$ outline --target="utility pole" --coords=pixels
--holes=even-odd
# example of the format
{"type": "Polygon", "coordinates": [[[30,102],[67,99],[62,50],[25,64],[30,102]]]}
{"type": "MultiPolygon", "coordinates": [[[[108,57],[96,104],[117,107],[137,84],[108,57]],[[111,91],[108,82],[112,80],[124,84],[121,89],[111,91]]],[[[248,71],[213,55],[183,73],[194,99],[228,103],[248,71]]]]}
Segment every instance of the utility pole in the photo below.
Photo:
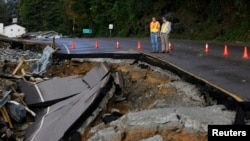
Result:
{"type": "Polygon", "coordinates": [[[72,26],[73,34],[73,38],[75,34],[75,17],[73,17],[73,28],[72,26]]]}

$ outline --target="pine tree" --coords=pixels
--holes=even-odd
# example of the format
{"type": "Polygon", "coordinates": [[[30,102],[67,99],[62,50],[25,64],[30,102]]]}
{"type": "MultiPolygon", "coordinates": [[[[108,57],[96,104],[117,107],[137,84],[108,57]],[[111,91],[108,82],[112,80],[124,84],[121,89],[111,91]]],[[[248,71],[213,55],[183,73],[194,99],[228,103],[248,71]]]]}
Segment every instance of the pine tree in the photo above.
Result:
{"type": "Polygon", "coordinates": [[[2,23],[6,24],[7,22],[7,12],[6,5],[4,1],[5,0],[0,0],[0,23],[2,23]]]}

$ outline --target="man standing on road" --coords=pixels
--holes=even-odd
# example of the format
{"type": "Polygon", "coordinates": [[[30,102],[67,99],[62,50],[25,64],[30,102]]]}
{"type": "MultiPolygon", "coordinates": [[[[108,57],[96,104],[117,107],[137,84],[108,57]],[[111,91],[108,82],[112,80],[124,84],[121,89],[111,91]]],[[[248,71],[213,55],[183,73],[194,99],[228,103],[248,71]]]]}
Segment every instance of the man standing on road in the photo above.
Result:
{"type": "Polygon", "coordinates": [[[160,27],[160,23],[155,19],[157,18],[153,17],[151,22],[150,25],[150,35],[152,47],[152,53],[157,53],[159,52],[158,41],[158,37],[160,34],[159,35],[160,27]]]}
{"type": "Polygon", "coordinates": [[[166,52],[169,53],[169,47],[168,49],[169,41],[169,34],[171,30],[171,23],[164,17],[161,19],[163,20],[163,24],[162,24],[160,33],[161,41],[161,51],[162,53],[166,52]]]}

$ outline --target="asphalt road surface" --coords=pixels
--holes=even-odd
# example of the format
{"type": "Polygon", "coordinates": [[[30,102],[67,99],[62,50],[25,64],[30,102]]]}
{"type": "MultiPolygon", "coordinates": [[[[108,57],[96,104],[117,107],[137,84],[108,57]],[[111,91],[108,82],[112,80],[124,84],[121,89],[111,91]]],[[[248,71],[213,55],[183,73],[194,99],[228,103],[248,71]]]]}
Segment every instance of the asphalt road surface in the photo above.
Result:
{"type": "Polygon", "coordinates": [[[146,54],[151,55],[172,65],[184,71],[201,79],[219,89],[225,92],[235,99],[240,102],[250,102],[250,60],[248,57],[248,48],[246,45],[232,44],[227,44],[227,52],[226,50],[225,44],[213,43],[207,42],[207,52],[206,49],[206,42],[187,41],[179,40],[171,40],[171,44],[173,49],[168,53],[151,53],[152,50],[149,38],[103,38],[64,38],[60,39],[55,40],[56,47],[58,47],[57,53],[72,54],[81,54],[104,53],[113,53],[117,52],[134,53],[142,53],[146,54]]]}

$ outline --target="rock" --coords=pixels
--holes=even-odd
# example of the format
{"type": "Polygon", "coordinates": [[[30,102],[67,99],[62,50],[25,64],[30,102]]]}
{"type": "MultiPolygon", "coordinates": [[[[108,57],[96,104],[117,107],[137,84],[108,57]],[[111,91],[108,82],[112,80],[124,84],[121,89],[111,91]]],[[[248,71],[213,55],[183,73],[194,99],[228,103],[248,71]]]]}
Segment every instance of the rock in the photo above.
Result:
{"type": "Polygon", "coordinates": [[[229,125],[233,124],[235,115],[236,115],[235,111],[227,111],[223,105],[212,105],[214,106],[202,107],[195,107],[189,108],[185,107],[181,107],[176,110],[176,112],[179,116],[180,117],[180,121],[182,121],[185,127],[186,128],[190,130],[191,129],[195,131],[203,132],[207,132],[207,127],[209,124],[216,125],[229,125]]]}
{"type": "Polygon", "coordinates": [[[116,120],[118,118],[112,114],[108,113],[106,114],[104,114],[102,118],[103,122],[106,124],[116,120]]]}
{"type": "Polygon", "coordinates": [[[13,101],[9,101],[11,102],[7,103],[7,110],[11,118],[15,120],[17,122],[21,122],[25,121],[26,117],[26,112],[25,107],[21,104],[17,102],[13,101]]]}
{"type": "Polygon", "coordinates": [[[112,127],[108,128],[107,128],[103,130],[98,130],[93,136],[88,139],[88,141],[95,141],[99,140],[104,141],[120,141],[122,140],[124,135],[123,132],[118,131],[118,132],[112,127]]]}
{"type": "MultiPolygon", "coordinates": [[[[108,138],[109,135],[112,134],[112,136],[118,136],[122,133],[126,134],[126,141],[133,140],[141,140],[152,137],[158,135],[167,137],[165,136],[169,133],[173,134],[174,133],[184,133],[184,135],[200,133],[207,134],[207,128],[209,124],[216,124],[225,125],[232,124],[235,116],[235,112],[231,111],[226,111],[224,105],[213,105],[215,106],[201,107],[182,107],[160,108],[156,109],[146,110],[135,112],[131,112],[112,122],[105,129],[105,125],[94,128],[97,133],[92,132],[93,138],[97,139],[108,138]]],[[[197,137],[195,136],[192,138],[199,138],[198,134],[197,137]]],[[[205,138],[207,136],[200,135],[205,138]]]]}
{"type": "Polygon", "coordinates": [[[156,135],[152,137],[150,137],[146,139],[138,140],[141,141],[163,141],[163,139],[161,135],[156,135]]]}

